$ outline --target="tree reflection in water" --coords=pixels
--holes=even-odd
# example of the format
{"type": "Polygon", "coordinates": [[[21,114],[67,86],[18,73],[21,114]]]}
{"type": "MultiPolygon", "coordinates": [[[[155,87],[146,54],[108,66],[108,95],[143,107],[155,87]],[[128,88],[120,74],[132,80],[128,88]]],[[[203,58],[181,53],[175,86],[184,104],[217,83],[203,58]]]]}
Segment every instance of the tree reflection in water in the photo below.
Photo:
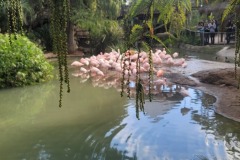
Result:
{"type": "Polygon", "coordinates": [[[202,103],[201,107],[200,112],[192,112],[192,119],[202,126],[202,128],[201,129],[205,131],[206,135],[206,143],[208,143],[208,139],[212,138],[214,134],[215,141],[216,140],[220,140],[225,141],[225,146],[229,157],[227,158],[232,159],[240,159],[240,137],[239,122],[233,121],[215,113],[214,111],[214,107],[212,105],[216,100],[214,97],[204,93],[200,94],[196,91],[197,98],[201,99],[202,103]]]}

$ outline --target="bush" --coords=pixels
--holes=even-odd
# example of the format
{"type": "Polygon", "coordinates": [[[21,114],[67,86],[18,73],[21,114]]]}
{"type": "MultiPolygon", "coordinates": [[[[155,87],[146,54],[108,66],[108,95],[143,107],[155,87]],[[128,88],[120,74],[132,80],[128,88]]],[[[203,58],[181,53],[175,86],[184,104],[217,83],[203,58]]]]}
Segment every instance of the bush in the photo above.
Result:
{"type": "Polygon", "coordinates": [[[39,48],[27,38],[24,36],[17,35],[17,40],[12,36],[11,41],[12,39],[12,43],[10,46],[9,40],[9,36],[6,34],[0,34],[0,88],[13,87],[35,84],[36,83],[43,82],[52,78],[52,72],[53,68],[48,62],[45,58],[43,53],[41,49],[39,48]]]}

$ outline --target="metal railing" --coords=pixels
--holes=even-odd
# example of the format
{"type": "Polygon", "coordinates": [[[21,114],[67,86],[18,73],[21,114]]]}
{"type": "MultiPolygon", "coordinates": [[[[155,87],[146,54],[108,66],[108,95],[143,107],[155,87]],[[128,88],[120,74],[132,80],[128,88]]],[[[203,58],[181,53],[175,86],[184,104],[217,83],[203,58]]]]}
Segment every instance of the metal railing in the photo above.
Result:
{"type": "Polygon", "coordinates": [[[213,38],[211,39],[211,33],[209,32],[202,32],[194,31],[187,29],[186,30],[182,32],[182,34],[185,38],[186,43],[188,43],[194,45],[206,45],[223,44],[221,45],[230,44],[235,44],[235,32],[215,32],[212,36],[213,38]]]}

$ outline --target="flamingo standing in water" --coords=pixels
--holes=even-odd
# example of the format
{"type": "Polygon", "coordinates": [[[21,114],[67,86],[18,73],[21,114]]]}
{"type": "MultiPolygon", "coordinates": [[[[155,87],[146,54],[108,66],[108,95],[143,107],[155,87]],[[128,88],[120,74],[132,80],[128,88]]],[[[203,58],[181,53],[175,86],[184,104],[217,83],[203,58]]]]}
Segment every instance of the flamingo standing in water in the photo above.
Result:
{"type": "Polygon", "coordinates": [[[182,86],[179,92],[182,96],[187,97],[191,97],[188,91],[189,90],[187,90],[183,87],[182,86]]]}
{"type": "Polygon", "coordinates": [[[82,63],[78,61],[74,61],[71,65],[71,66],[80,67],[84,65],[83,63],[82,65],[82,63]]]}
{"type": "Polygon", "coordinates": [[[81,58],[80,61],[81,63],[87,65],[88,67],[89,63],[89,62],[87,58],[81,58]]]}
{"type": "Polygon", "coordinates": [[[173,54],[172,56],[175,58],[178,57],[179,54],[176,52],[174,53],[173,54]]]}
{"type": "Polygon", "coordinates": [[[83,67],[81,67],[80,70],[81,72],[85,73],[85,74],[89,72],[88,70],[83,67]]]}
{"type": "Polygon", "coordinates": [[[164,73],[162,69],[161,69],[157,71],[157,77],[159,77],[163,76],[164,73]]]}

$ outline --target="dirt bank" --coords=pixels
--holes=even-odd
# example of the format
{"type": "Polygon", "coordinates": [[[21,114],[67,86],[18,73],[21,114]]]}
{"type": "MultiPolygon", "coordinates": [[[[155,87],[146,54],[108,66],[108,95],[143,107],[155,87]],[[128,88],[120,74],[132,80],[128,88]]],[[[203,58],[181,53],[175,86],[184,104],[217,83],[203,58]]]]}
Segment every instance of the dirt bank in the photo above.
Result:
{"type": "MultiPolygon", "coordinates": [[[[217,101],[214,104],[216,113],[220,114],[226,117],[234,120],[240,122],[240,90],[236,88],[238,88],[237,81],[235,78],[234,63],[218,62],[210,61],[194,59],[187,60],[188,66],[184,69],[178,69],[180,68],[175,69],[175,73],[183,74],[186,77],[182,79],[180,75],[175,81],[174,79],[175,83],[186,85],[186,84],[195,88],[199,89],[216,97],[217,101]]],[[[228,46],[223,46],[223,48],[215,54],[220,58],[225,59],[227,56],[229,60],[233,61],[235,52],[235,49],[228,46]]]]}
{"type": "Polygon", "coordinates": [[[235,78],[234,72],[234,68],[227,68],[223,69],[216,69],[210,70],[200,71],[191,75],[199,80],[199,85],[195,88],[197,88],[215,96],[217,100],[215,104],[214,104],[216,112],[226,117],[234,120],[240,122],[240,95],[239,97],[240,90],[236,88],[238,88],[237,81],[235,78]]]}

